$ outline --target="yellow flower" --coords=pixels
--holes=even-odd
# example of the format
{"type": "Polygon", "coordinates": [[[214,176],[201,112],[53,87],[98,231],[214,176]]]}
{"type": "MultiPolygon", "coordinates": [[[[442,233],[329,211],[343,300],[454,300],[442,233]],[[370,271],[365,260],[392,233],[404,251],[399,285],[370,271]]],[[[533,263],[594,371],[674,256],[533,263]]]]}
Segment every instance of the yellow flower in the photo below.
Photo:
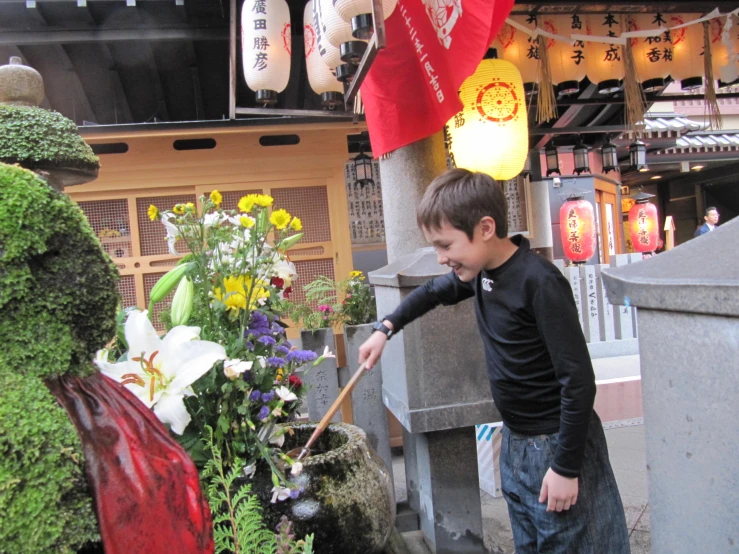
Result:
{"type": "Polygon", "coordinates": [[[290,214],[284,209],[280,209],[272,212],[270,216],[270,222],[278,229],[285,229],[290,222],[291,218],[290,214]]]}
{"type": "Polygon", "coordinates": [[[255,224],[255,219],[251,217],[247,216],[241,216],[239,220],[241,225],[242,226],[246,228],[250,228],[254,226],[255,224]]]}
{"type": "Polygon", "coordinates": [[[283,368],[278,368],[276,372],[276,380],[277,382],[281,382],[283,380],[284,376],[284,372],[283,368]]]}
{"type": "Polygon", "coordinates": [[[238,203],[238,207],[241,212],[249,212],[253,208],[255,201],[256,194],[251,194],[241,198],[238,203]]]}
{"type": "Polygon", "coordinates": [[[267,207],[273,204],[274,199],[270,195],[257,194],[254,202],[259,206],[263,207],[267,207]]]}
{"type": "Polygon", "coordinates": [[[362,275],[362,271],[353,271],[351,272],[350,273],[350,277],[353,278],[361,277],[362,275]]]}
{"type": "Polygon", "coordinates": [[[178,204],[174,206],[173,211],[176,215],[184,215],[185,211],[185,205],[183,204],[178,204]]]}
{"type": "Polygon", "coordinates": [[[195,210],[195,205],[192,203],[187,203],[185,206],[186,210],[192,212],[196,211],[195,210]]]}
{"type": "Polygon", "coordinates": [[[221,194],[220,194],[218,190],[213,190],[210,194],[210,199],[215,205],[217,208],[222,202],[223,198],[221,194]]]}
{"type": "Polygon", "coordinates": [[[244,287],[244,276],[235,277],[231,276],[224,279],[224,291],[219,287],[214,290],[216,298],[225,304],[228,310],[237,313],[242,309],[246,309],[246,297],[244,287]]]}
{"type": "Polygon", "coordinates": [[[300,219],[296,217],[294,217],[290,223],[290,228],[293,230],[297,231],[301,231],[302,229],[302,223],[300,219]]]}
{"type": "Polygon", "coordinates": [[[159,210],[154,204],[150,205],[147,211],[147,214],[151,221],[155,221],[155,220],[159,219],[159,210]]]}

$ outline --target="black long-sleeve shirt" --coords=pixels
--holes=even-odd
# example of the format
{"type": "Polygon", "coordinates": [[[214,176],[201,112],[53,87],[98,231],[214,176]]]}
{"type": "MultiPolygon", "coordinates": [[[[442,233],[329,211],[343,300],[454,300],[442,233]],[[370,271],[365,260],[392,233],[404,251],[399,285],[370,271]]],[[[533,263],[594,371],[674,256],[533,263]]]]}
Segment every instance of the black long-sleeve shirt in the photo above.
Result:
{"type": "Polygon", "coordinates": [[[439,305],[452,305],[474,296],[476,316],[485,347],[487,368],[494,401],[506,426],[515,432],[527,435],[560,433],[552,468],[558,474],[568,477],[579,477],[596,390],[593,368],[569,283],[554,265],[530,250],[528,240],[519,235],[512,238],[518,249],[504,264],[493,270],[483,270],[472,282],[461,282],[454,272],[435,278],[413,291],[387,319],[393,324],[397,333],[407,324],[439,305]]]}

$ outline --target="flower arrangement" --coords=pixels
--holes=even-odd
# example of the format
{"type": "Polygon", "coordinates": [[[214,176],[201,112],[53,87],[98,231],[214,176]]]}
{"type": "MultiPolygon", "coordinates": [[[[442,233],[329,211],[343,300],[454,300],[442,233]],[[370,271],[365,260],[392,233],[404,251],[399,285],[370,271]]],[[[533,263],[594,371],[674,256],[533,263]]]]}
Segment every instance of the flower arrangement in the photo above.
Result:
{"type": "MultiPolygon", "coordinates": [[[[364,274],[360,271],[351,271],[349,277],[337,283],[333,280],[325,276],[320,276],[304,287],[307,302],[319,303],[317,315],[302,316],[304,323],[311,323],[316,320],[323,324],[316,327],[327,327],[335,323],[347,325],[360,325],[372,322],[376,319],[376,304],[370,288],[366,283],[364,274]],[[336,303],[337,294],[344,299],[336,303]]],[[[296,311],[302,315],[301,310],[306,310],[305,305],[300,305],[291,314],[296,311]]],[[[307,329],[312,328],[304,324],[307,329]]]]}
{"type": "Polygon", "coordinates": [[[287,259],[287,251],[301,239],[302,222],[283,209],[272,209],[272,197],[253,193],[240,199],[237,210],[223,210],[221,193],[217,191],[200,198],[200,207],[184,203],[162,212],[152,205],[147,214],[165,225],[170,252],[176,253],[175,244],[183,240],[189,252],[176,267],[162,277],[151,290],[149,310],[130,312],[119,334],[119,351],[127,350],[120,360],[103,350],[96,361],[104,373],[122,383],[141,399],[171,430],[201,469],[217,454],[222,475],[234,470],[248,477],[256,471],[258,462],[267,464],[272,473],[273,502],[297,497],[301,492],[285,476],[287,469],[296,475],[302,468],[280,450],[306,389],[296,371],[314,366],[332,355],[327,349],[322,356],[294,348],[286,338],[283,317],[296,267],[287,259]],[[150,320],[154,305],[174,290],[174,297],[167,317],[168,331],[160,340],[150,320]]]}

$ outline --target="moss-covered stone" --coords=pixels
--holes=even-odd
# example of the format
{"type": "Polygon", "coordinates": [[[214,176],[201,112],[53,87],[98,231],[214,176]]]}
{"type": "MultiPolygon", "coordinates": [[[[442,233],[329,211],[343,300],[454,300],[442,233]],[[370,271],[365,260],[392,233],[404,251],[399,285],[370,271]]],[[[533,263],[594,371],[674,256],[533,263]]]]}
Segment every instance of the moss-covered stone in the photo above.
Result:
{"type": "Polygon", "coordinates": [[[60,168],[75,169],[94,174],[99,170],[99,160],[79,134],[76,125],[59,113],[38,107],[0,105],[0,161],[10,164],[17,163],[26,168],[34,170],[52,170],[60,168]]]}
{"type": "Polygon", "coordinates": [[[115,333],[115,315],[118,302],[116,268],[104,252],[80,209],[65,196],[57,192],[31,172],[19,167],[0,164],[0,336],[4,338],[0,350],[0,543],[1,553],[71,552],[98,536],[92,503],[84,477],[84,461],[77,433],[63,410],[45,386],[43,379],[58,374],[88,375],[96,371],[91,361],[96,351],[104,346],[115,333]]]}

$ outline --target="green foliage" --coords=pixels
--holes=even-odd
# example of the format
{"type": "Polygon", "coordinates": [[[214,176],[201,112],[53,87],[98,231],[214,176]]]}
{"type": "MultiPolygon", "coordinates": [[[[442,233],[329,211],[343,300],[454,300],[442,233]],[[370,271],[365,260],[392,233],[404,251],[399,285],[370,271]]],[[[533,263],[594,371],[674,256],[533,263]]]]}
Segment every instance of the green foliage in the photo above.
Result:
{"type": "Polygon", "coordinates": [[[55,191],[30,171],[17,167],[0,164],[0,335],[4,340],[0,352],[0,552],[16,554],[47,552],[73,552],[87,542],[99,540],[92,502],[84,476],[84,459],[77,433],[64,411],[46,388],[43,379],[58,374],[89,375],[96,371],[90,361],[115,333],[117,270],[100,245],[83,214],[67,197],[55,191]]]}
{"type": "Polygon", "coordinates": [[[81,137],[74,122],[56,112],[37,107],[14,106],[0,105],[0,161],[11,164],[18,163],[27,168],[36,170],[63,167],[79,169],[87,171],[96,171],[99,167],[99,160],[81,137]]]}
{"type": "Polygon", "coordinates": [[[204,435],[205,448],[212,454],[201,474],[205,487],[213,519],[215,547],[215,553],[252,554],[312,554],[312,535],[304,541],[295,541],[290,522],[285,517],[278,527],[278,535],[265,528],[258,496],[252,494],[250,484],[244,481],[240,468],[243,467],[243,462],[237,459],[233,467],[227,471],[224,466],[224,461],[220,450],[213,440],[213,431],[208,426],[204,435]]]}
{"type": "Polygon", "coordinates": [[[4,346],[0,353],[0,371],[16,371],[39,377],[63,373],[87,375],[95,370],[88,361],[115,335],[116,308],[119,300],[116,288],[118,273],[114,264],[102,250],[98,240],[80,209],[66,196],[55,191],[31,172],[17,167],[0,164],[0,334],[4,339],[4,346]]]}
{"type": "Polygon", "coordinates": [[[325,276],[320,276],[310,283],[304,286],[306,304],[292,304],[289,308],[289,315],[297,321],[301,321],[303,328],[311,330],[330,326],[337,322],[346,325],[359,325],[369,323],[376,319],[376,304],[370,288],[365,282],[365,278],[360,271],[353,271],[347,279],[337,282],[325,276]],[[319,309],[315,310],[308,304],[319,304],[319,309]],[[337,294],[339,298],[343,298],[342,302],[336,302],[337,294]]]}

